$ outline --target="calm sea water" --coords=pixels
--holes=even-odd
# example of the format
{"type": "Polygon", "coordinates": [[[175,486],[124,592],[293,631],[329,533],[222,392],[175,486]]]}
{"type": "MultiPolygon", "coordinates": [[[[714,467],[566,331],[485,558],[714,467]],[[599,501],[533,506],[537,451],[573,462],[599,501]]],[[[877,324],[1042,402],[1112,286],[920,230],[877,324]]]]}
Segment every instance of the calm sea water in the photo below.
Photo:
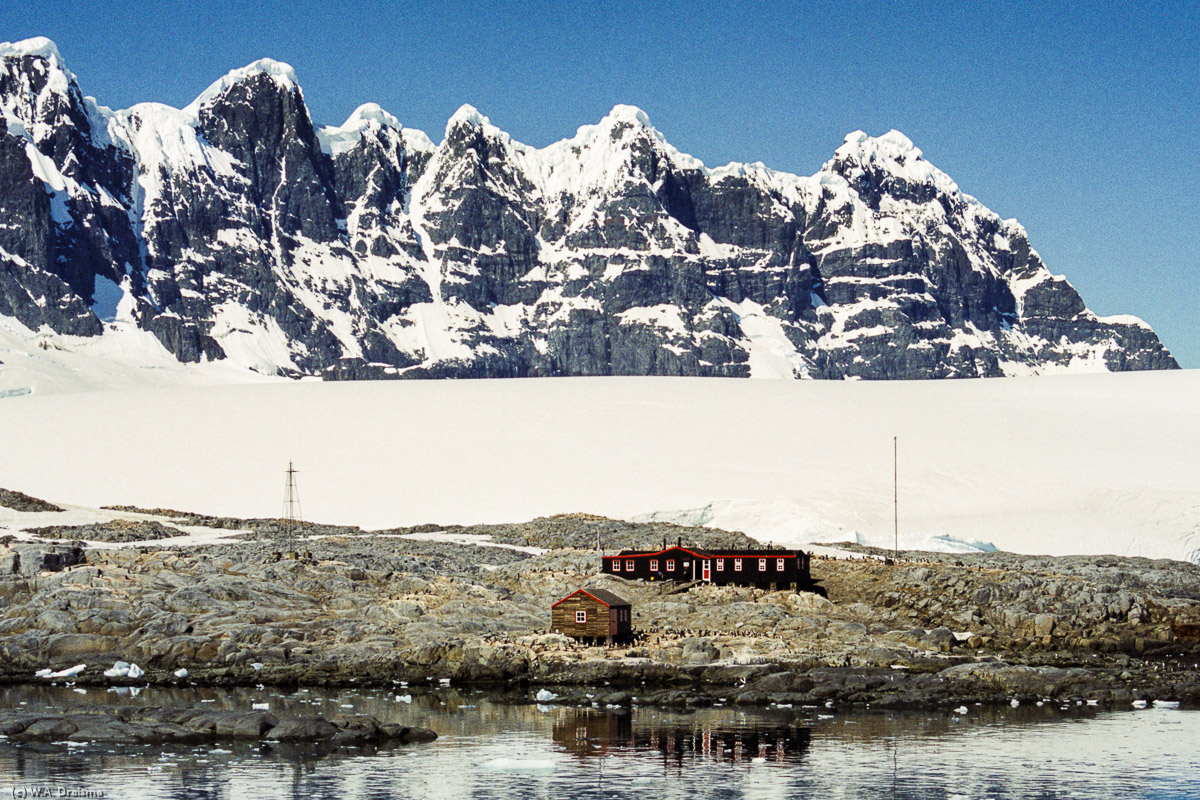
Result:
{"type": "Polygon", "coordinates": [[[967,708],[964,713],[844,713],[824,708],[710,709],[684,714],[644,708],[626,711],[504,704],[497,695],[451,687],[362,691],[144,690],[136,695],[93,689],[41,686],[0,688],[0,707],[57,708],[86,704],[203,705],[248,710],[253,703],[269,703],[273,712],[314,714],[369,713],[385,720],[431,727],[441,735],[436,743],[381,749],[298,748],[245,743],[171,749],[0,742],[0,798],[85,796],[111,798],[408,798],[436,800],[455,798],[745,798],[752,800],[795,798],[1200,798],[1200,712],[1159,707],[1110,713],[1087,707],[1047,705],[997,709],[967,708]]]}

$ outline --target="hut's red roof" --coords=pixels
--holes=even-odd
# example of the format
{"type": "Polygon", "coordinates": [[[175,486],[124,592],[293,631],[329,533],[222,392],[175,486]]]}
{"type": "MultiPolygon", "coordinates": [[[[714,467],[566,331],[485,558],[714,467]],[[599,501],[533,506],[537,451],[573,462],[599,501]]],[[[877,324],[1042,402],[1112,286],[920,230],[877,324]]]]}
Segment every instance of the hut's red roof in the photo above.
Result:
{"type": "Polygon", "coordinates": [[[563,598],[551,606],[553,608],[574,596],[581,593],[588,595],[602,604],[609,607],[620,606],[631,606],[629,602],[606,590],[597,588],[589,588],[587,589],[579,589],[563,598]]]}

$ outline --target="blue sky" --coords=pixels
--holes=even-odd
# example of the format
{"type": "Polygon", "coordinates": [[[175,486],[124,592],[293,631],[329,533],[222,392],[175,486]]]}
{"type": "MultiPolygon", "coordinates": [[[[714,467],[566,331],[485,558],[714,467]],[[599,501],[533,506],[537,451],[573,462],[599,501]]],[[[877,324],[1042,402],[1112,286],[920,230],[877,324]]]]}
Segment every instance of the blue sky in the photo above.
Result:
{"type": "Polygon", "coordinates": [[[266,55],[294,65],[317,123],[338,124],[360,103],[372,100],[439,141],[446,120],[461,103],[470,102],[519,140],[539,146],[572,134],[619,102],[640,106],[674,145],[712,165],[761,160],[774,169],[813,174],[851,130],[902,130],[965,190],[1002,215],[1020,220],[1051,270],[1066,275],[1097,314],[1133,313],[1149,321],[1184,366],[1200,367],[1200,180],[1200,2],[878,2],[753,2],[677,4],[656,0],[621,2],[219,2],[22,2],[0,8],[0,41],[43,35],[53,38],[87,93],[116,108],[151,99],[182,107],[223,73],[266,55]]]}

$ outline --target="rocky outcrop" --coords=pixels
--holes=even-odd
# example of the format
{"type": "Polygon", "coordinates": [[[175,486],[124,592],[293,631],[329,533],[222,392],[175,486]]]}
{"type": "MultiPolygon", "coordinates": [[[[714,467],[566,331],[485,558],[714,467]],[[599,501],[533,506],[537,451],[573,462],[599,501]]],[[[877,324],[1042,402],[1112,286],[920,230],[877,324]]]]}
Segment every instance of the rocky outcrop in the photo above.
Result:
{"type": "Polygon", "coordinates": [[[59,539],[82,540],[93,542],[140,542],[177,537],[187,535],[184,531],[153,520],[127,520],[119,519],[103,523],[71,526],[50,526],[28,529],[29,533],[44,539],[59,539]]]}
{"type": "Polygon", "coordinates": [[[328,720],[323,717],[276,716],[266,711],[220,711],[186,708],[142,707],[105,707],[60,712],[44,711],[0,710],[0,733],[12,741],[58,741],[121,744],[208,744],[238,740],[298,743],[318,743],[334,747],[428,742],[437,739],[437,734],[427,729],[382,723],[368,715],[339,716],[328,720]]]}
{"type": "Polygon", "coordinates": [[[19,512],[63,512],[62,508],[46,501],[28,495],[22,492],[0,488],[0,505],[19,512]]]}
{"type": "Polygon", "coordinates": [[[39,39],[0,45],[0,298],[0,312],[30,329],[72,336],[110,335],[124,326],[147,330],[180,362],[227,359],[258,372],[331,378],[586,375],[675,375],[898,378],[985,376],[1053,371],[1174,368],[1176,363],[1147,325],[1132,317],[1098,319],[1064,278],[1048,272],[1017,222],[1001,219],[939,172],[903,134],[851,134],[814,177],[792,176],[755,164],[710,168],[673,148],[640,110],[622,105],[568,139],[538,150],[514,141],[469,106],[452,116],[440,145],[369,103],[338,127],[320,127],[312,121],[294,72],[267,58],[225,75],[183,110],[147,103],[116,113],[85,98],[52,42],[39,39]]]}
{"type": "Polygon", "coordinates": [[[572,514],[519,524],[454,528],[459,543],[420,540],[433,526],[369,534],[353,528],[307,525],[292,539],[273,521],[188,518],[187,525],[245,529],[242,542],[195,548],[147,544],[81,551],[73,564],[26,561],[27,550],[65,547],[25,543],[0,553],[0,562],[21,565],[0,577],[0,679],[30,681],[38,670],[76,667],[69,680],[87,684],[315,685],[453,682],[549,685],[565,701],[594,700],[600,685],[611,703],[793,703],[856,702],[904,705],[1051,699],[1118,704],[1142,698],[1200,702],[1200,683],[1192,666],[1200,653],[1200,640],[1185,633],[1200,626],[1199,567],[1188,563],[1107,557],[1042,558],[998,553],[944,556],[911,553],[897,565],[873,559],[816,560],[813,573],[830,590],[828,599],[809,593],[628,581],[600,573],[597,553],[584,547],[596,540],[644,548],[680,537],[706,547],[749,545],[744,536],[703,528],[628,523],[572,514]],[[632,601],[636,641],[596,648],[548,631],[550,604],[583,585],[607,588],[632,601]],[[146,670],[137,679],[104,672],[119,660],[146,670]]]}

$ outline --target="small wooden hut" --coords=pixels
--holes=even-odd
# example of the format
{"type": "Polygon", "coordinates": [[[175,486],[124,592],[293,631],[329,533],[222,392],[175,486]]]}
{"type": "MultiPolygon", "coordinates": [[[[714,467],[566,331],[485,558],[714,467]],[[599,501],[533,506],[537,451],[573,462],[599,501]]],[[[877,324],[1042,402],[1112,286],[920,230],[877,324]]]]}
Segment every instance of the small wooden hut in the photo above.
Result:
{"type": "Polygon", "coordinates": [[[632,635],[631,603],[606,590],[595,588],[577,590],[552,605],[551,631],[564,634],[575,638],[591,640],[603,639],[610,642],[627,638],[632,635]]]}

